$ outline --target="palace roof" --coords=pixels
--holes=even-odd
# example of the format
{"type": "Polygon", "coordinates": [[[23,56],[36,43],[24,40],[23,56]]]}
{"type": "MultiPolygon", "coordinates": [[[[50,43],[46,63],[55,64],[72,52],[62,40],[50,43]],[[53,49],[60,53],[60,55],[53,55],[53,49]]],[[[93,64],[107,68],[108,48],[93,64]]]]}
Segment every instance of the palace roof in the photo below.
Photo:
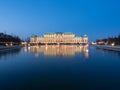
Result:
{"type": "Polygon", "coordinates": [[[73,33],[71,32],[66,32],[62,34],[66,35],[73,35],[73,33]]]}

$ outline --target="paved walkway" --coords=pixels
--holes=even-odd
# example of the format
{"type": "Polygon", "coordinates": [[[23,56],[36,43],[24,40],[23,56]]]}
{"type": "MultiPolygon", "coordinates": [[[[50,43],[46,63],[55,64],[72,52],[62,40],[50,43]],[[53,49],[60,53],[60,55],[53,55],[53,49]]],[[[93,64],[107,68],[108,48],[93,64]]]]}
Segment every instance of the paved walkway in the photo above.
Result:
{"type": "Polygon", "coordinates": [[[0,50],[3,50],[14,49],[22,47],[23,46],[19,46],[18,45],[14,46],[0,46],[0,50]]]}
{"type": "Polygon", "coordinates": [[[95,45],[95,47],[103,49],[111,50],[116,51],[120,51],[120,46],[114,46],[102,45],[95,45]]]}

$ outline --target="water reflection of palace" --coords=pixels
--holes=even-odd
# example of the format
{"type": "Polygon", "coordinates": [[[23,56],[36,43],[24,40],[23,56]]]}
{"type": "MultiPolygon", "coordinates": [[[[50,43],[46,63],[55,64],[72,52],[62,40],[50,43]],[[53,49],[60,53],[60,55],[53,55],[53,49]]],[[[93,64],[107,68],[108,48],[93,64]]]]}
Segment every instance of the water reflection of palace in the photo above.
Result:
{"type": "Polygon", "coordinates": [[[31,46],[29,50],[31,51],[29,52],[33,52],[35,56],[38,56],[40,52],[41,53],[42,53],[46,56],[73,56],[76,54],[74,53],[79,53],[83,52],[86,58],[88,57],[88,46],[86,45],[82,46],[72,45],[59,45],[61,46],[54,45],[50,45],[44,46],[45,45],[41,46],[31,46]]]}

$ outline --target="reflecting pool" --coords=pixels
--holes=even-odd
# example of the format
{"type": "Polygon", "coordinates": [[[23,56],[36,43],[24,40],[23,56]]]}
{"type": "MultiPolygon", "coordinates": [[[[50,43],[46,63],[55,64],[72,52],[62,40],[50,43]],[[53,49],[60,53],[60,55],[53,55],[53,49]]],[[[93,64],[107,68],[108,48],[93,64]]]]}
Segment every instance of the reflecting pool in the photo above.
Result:
{"type": "Polygon", "coordinates": [[[20,49],[11,50],[5,51],[0,51],[0,90],[52,90],[120,90],[120,52],[111,51],[99,49],[94,48],[96,47],[89,46],[65,45],[58,46],[53,45],[49,45],[47,46],[38,46],[24,47],[20,49]]]}

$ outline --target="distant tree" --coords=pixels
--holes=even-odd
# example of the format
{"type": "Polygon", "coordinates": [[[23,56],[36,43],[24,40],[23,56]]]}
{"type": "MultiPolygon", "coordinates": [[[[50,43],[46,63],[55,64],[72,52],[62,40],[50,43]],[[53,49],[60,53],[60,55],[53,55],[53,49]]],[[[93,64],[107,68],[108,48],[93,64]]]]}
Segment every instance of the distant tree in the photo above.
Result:
{"type": "Polygon", "coordinates": [[[22,41],[18,36],[14,36],[3,33],[0,33],[0,44],[3,45],[3,43],[9,43],[14,42],[12,43],[18,44],[22,41]]]}
{"type": "Polygon", "coordinates": [[[120,45],[120,34],[116,37],[110,37],[101,39],[97,39],[96,42],[101,42],[99,41],[107,42],[108,45],[112,45],[110,44],[115,43],[115,45],[120,45]]]}

